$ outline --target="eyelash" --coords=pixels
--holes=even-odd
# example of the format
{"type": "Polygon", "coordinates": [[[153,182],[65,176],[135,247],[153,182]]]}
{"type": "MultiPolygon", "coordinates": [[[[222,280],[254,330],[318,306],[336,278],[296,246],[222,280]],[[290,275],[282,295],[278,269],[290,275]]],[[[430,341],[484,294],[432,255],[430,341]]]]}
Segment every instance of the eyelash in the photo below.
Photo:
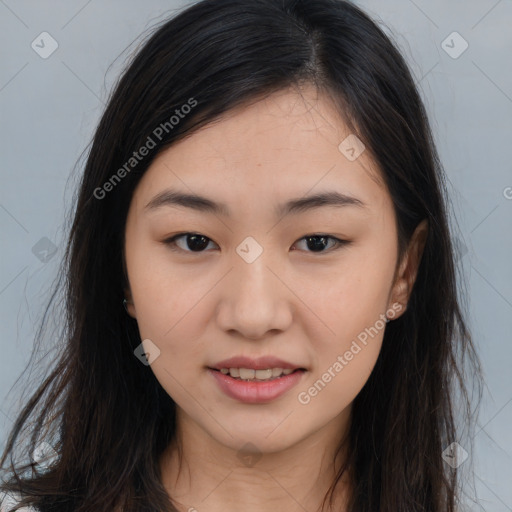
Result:
{"type": "MultiPolygon", "coordinates": [[[[305,251],[314,254],[324,254],[332,252],[352,243],[347,240],[343,240],[333,236],[325,234],[316,234],[309,234],[299,239],[294,243],[310,238],[326,238],[335,241],[336,245],[327,250],[318,252],[310,251],[305,251]]],[[[194,251],[182,249],[176,246],[176,240],[180,238],[185,237],[188,235],[196,235],[204,238],[212,242],[214,241],[200,233],[188,232],[184,232],[175,235],[163,241],[163,243],[173,251],[179,252],[177,251],[194,254],[200,254],[207,251],[194,251]]]]}

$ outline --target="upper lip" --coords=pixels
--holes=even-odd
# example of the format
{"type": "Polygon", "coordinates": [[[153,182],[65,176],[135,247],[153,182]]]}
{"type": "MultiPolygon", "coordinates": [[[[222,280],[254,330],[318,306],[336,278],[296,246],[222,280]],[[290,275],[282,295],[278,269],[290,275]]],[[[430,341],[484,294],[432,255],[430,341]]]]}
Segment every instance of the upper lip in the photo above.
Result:
{"type": "Polygon", "coordinates": [[[231,358],[221,361],[210,367],[210,368],[219,370],[223,368],[242,368],[259,370],[275,368],[290,369],[294,370],[297,369],[302,369],[303,367],[285,361],[276,357],[270,356],[264,356],[257,358],[252,358],[244,356],[236,356],[231,358]]]}

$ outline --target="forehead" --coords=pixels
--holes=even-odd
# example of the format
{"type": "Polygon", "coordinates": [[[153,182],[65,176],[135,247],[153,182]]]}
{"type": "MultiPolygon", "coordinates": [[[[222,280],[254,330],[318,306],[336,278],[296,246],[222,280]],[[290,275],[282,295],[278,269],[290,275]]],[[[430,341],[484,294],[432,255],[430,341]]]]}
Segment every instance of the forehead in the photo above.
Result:
{"type": "Polygon", "coordinates": [[[377,166],[365,149],[357,159],[350,161],[339,148],[340,143],[351,136],[351,131],[344,122],[331,99],[310,86],[300,89],[285,89],[251,104],[236,108],[163,151],[154,160],[137,187],[136,197],[145,201],[143,206],[156,194],[166,188],[179,188],[183,191],[213,197],[224,203],[248,202],[252,197],[255,202],[268,201],[275,204],[285,202],[290,199],[321,191],[332,190],[357,197],[376,210],[393,207],[377,166]]]}

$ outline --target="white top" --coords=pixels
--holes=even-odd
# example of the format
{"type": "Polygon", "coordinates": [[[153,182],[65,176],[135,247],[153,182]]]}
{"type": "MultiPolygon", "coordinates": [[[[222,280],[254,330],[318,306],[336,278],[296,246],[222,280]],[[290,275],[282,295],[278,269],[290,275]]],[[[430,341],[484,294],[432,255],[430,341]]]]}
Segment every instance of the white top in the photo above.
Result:
{"type": "MultiPolygon", "coordinates": [[[[11,508],[21,501],[20,497],[16,495],[16,496],[9,494],[2,493],[0,496],[0,512],[10,512],[11,508]]],[[[16,512],[37,512],[36,508],[30,507],[22,507],[16,512]]]]}

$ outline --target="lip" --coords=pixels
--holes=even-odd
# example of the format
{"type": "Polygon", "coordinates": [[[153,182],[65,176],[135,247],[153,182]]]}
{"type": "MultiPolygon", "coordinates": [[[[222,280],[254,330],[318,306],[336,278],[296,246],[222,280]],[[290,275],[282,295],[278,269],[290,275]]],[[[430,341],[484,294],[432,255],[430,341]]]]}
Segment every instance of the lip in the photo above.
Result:
{"type": "Polygon", "coordinates": [[[219,362],[208,368],[219,370],[223,368],[244,368],[258,370],[273,368],[279,368],[296,370],[297,369],[304,369],[301,367],[272,356],[264,356],[257,358],[252,358],[244,356],[236,356],[219,362]]]}
{"type": "MultiPolygon", "coordinates": [[[[291,373],[269,381],[247,381],[233,378],[229,375],[224,375],[218,370],[212,368],[208,368],[208,372],[215,380],[221,391],[229,397],[238,401],[251,404],[266,403],[276,399],[284,394],[299,383],[306,371],[303,369],[299,369],[291,373]]],[[[284,367],[280,365],[271,367],[284,367]]],[[[242,365],[243,368],[251,368],[242,365]]],[[[255,369],[265,369],[262,367],[255,369]]],[[[269,366],[264,367],[269,369],[269,366]]],[[[236,365],[230,367],[237,367],[236,365]]]]}

